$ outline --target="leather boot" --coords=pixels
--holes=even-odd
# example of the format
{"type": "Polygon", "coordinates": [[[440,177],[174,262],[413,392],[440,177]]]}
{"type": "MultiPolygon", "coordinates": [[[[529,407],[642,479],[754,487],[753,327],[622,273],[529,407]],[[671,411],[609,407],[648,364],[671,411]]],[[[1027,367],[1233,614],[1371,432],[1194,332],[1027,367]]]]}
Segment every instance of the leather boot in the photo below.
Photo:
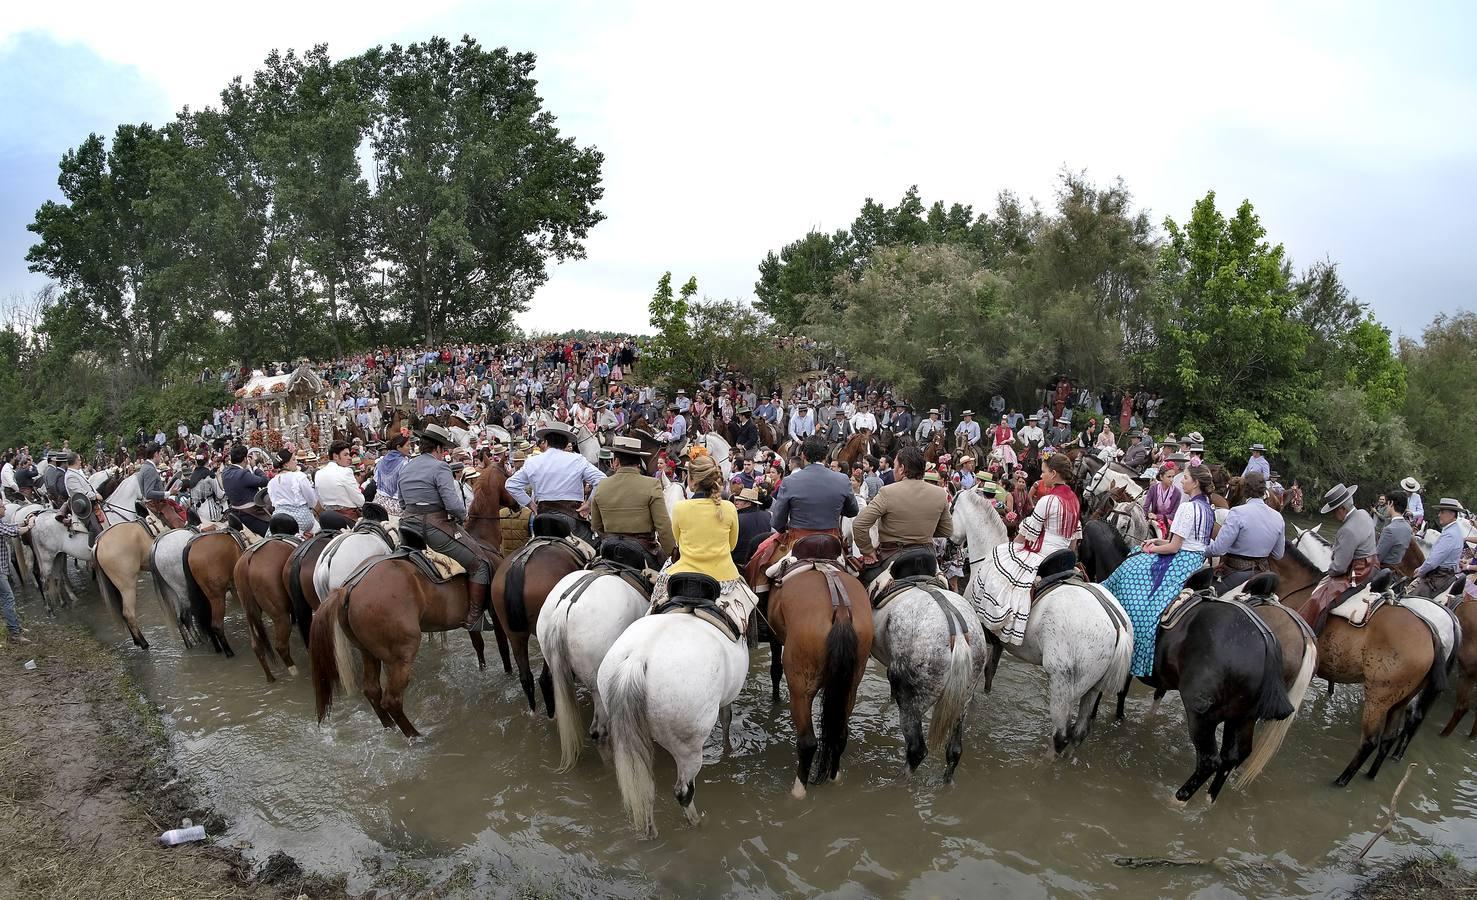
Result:
{"type": "Polygon", "coordinates": [[[489,591],[489,584],[468,580],[468,595],[469,607],[464,626],[468,631],[482,631],[483,612],[486,607],[489,591]]]}

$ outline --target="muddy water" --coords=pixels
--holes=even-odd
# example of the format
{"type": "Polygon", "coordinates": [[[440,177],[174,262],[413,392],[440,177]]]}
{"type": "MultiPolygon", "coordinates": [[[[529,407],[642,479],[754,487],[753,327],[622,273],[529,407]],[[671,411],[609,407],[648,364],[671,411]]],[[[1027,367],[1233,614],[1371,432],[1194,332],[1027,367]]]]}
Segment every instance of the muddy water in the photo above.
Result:
{"type": "MultiPolygon", "coordinates": [[[[134,656],[139,682],[173,725],[179,758],[234,826],[224,840],[250,842],[259,858],[282,847],[311,867],[348,872],[352,889],[366,889],[392,869],[440,882],[454,876],[481,892],[507,893],[508,877],[557,895],[712,896],[953,897],[992,892],[1006,896],[1321,896],[1356,883],[1349,861],[1370,834],[1402,771],[1392,762],[1373,784],[1361,777],[1346,791],[1328,786],[1355,749],[1360,691],[1346,686],[1328,700],[1320,682],[1278,758],[1247,793],[1227,790],[1213,809],[1201,794],[1184,810],[1171,797],[1194,765],[1177,700],[1151,719],[1146,689],[1136,688],[1125,724],[1100,724],[1074,759],[1045,760],[1046,714],[1040,672],[1006,658],[994,693],[975,698],[956,785],[942,784],[940,759],[932,756],[911,780],[903,779],[896,711],[885,703],[886,681],[873,667],[864,683],[841,783],[815,788],[804,802],[791,799],[792,736],[787,713],[768,701],[767,650],[759,649],[734,718],[734,751],[721,760],[715,737],[695,795],[704,823],[688,829],[669,793],[671,762],[658,753],[658,840],[638,840],[622,817],[614,776],[593,751],[567,776],[550,772],[558,748],[552,722],[528,715],[515,681],[498,670],[480,673],[464,634],[425,642],[409,693],[408,713],[428,737],[416,744],[380,727],[361,697],[344,698],[326,727],[314,724],[310,686],[304,676],[265,683],[234,606],[227,627],[238,654],[233,660],[181,648],[144,583],[140,609],[153,650],[134,652],[120,623],[88,593],[81,609],[67,612],[134,656]],[[1217,867],[1125,869],[1114,858],[1166,855],[1219,859],[1217,867]]],[[[1372,856],[1386,857],[1418,845],[1448,849],[1477,864],[1477,783],[1471,742],[1436,735],[1450,712],[1450,698],[1441,701],[1406,757],[1415,770],[1402,800],[1403,818],[1372,856]]],[[[32,601],[22,612],[42,628],[40,608],[32,601]]]]}

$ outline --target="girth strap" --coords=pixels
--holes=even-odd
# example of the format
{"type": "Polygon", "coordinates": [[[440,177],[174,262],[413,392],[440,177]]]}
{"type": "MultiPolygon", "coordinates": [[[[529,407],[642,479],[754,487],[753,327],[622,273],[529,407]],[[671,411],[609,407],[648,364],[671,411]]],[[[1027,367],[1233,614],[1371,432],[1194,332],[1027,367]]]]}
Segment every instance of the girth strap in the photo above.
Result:
{"type": "Polygon", "coordinates": [[[916,576],[902,579],[900,583],[923,590],[933,600],[944,615],[949,629],[949,647],[953,648],[956,638],[962,635],[968,644],[969,628],[965,618],[944,594],[934,581],[927,577],[916,576]]]}

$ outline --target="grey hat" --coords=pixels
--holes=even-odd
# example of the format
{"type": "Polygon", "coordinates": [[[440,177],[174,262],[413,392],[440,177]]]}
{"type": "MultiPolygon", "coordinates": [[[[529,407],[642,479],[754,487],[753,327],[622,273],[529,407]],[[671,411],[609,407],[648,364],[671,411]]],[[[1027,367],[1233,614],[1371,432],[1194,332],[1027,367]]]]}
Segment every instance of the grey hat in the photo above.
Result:
{"type": "Polygon", "coordinates": [[[455,446],[456,442],[447,429],[439,424],[430,424],[423,430],[415,433],[418,438],[432,441],[449,448],[455,446]]]}
{"type": "Polygon", "coordinates": [[[1328,514],[1334,510],[1352,502],[1358,486],[1347,486],[1339,482],[1324,495],[1324,502],[1320,510],[1320,514],[1328,514]]]}
{"type": "Polygon", "coordinates": [[[637,438],[624,435],[614,435],[611,439],[611,450],[626,455],[638,456],[644,458],[650,457],[650,453],[644,450],[641,441],[637,438]]]}
{"type": "Polygon", "coordinates": [[[1465,511],[1465,507],[1457,500],[1453,498],[1441,498],[1437,508],[1440,511],[1447,511],[1455,513],[1460,513],[1465,511]]]}
{"type": "Polygon", "coordinates": [[[576,433],[572,427],[562,422],[556,421],[552,421],[534,431],[533,438],[536,441],[541,440],[549,434],[554,433],[564,434],[572,440],[576,438],[576,433]]]}

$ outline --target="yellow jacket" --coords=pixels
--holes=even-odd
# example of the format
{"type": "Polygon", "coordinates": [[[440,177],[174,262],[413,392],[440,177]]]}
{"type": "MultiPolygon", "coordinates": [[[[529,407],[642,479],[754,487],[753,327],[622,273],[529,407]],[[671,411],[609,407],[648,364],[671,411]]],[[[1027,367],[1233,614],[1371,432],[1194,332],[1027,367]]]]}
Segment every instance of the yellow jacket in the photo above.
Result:
{"type": "Polygon", "coordinates": [[[676,504],[672,516],[672,528],[680,553],[680,560],[668,568],[668,573],[691,572],[706,574],[722,583],[740,577],[730,553],[738,545],[739,525],[737,510],[731,502],[724,500],[715,505],[711,498],[696,498],[682,501],[676,504]]]}

